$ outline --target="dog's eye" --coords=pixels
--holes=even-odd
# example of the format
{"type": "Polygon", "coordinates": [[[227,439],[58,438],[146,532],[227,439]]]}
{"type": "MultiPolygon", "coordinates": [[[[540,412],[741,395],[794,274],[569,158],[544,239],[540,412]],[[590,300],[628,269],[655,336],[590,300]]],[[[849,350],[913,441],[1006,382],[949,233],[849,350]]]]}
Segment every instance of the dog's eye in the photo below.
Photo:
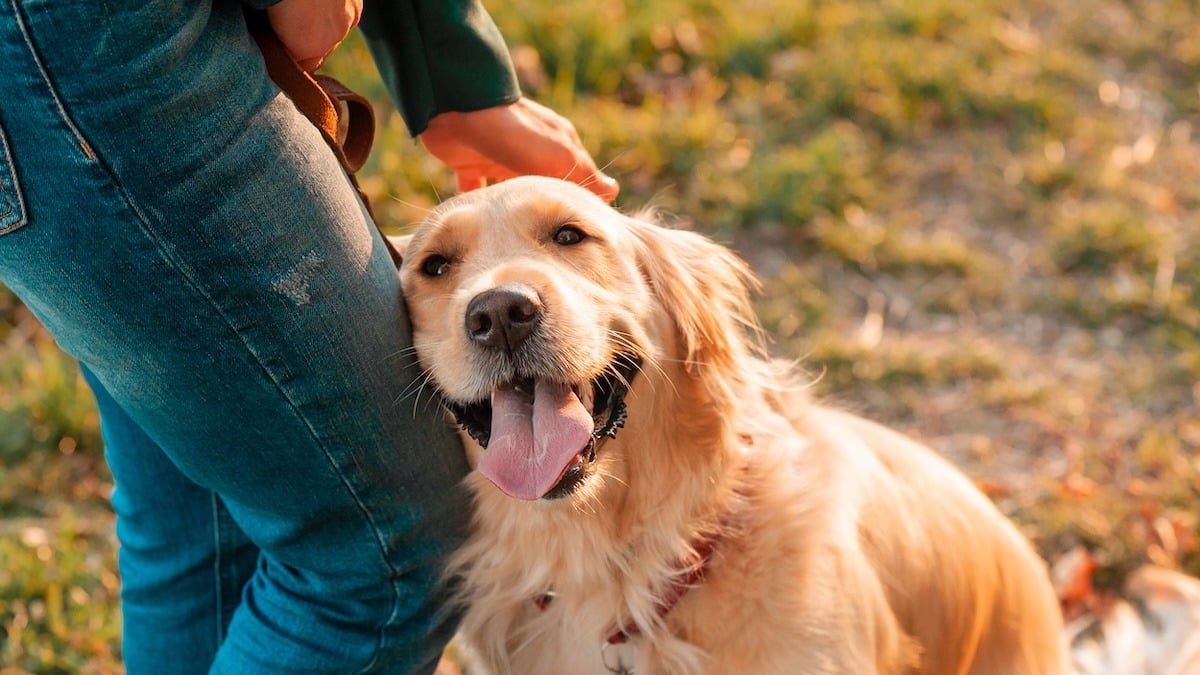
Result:
{"type": "Polygon", "coordinates": [[[422,273],[430,277],[439,277],[447,273],[450,267],[450,261],[446,258],[440,255],[430,255],[423,263],[421,267],[422,273]]]}
{"type": "Polygon", "coordinates": [[[554,241],[558,244],[564,246],[571,246],[581,242],[587,237],[580,229],[572,225],[564,225],[557,230],[554,235],[554,241]]]}

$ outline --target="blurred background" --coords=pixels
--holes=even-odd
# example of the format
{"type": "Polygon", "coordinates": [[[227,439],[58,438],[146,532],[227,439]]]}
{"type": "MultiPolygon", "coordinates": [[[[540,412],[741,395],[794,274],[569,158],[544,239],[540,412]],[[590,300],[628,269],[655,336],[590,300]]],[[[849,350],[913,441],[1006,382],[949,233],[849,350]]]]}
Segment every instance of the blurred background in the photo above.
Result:
{"type": "MultiPolygon", "coordinates": [[[[1124,571],[1147,560],[1200,573],[1200,265],[1200,17],[1195,0],[687,0],[575,2],[490,0],[488,7],[508,40],[526,93],[571,118],[591,151],[622,184],[621,210],[656,206],[673,225],[709,233],[747,258],[764,281],[758,308],[777,356],[799,359],[822,399],[891,424],[934,447],[961,467],[1021,526],[1051,562],[1076,545],[1089,547],[1102,565],[1098,584],[1118,584],[1124,571]]],[[[0,673],[120,673],[118,592],[109,490],[96,413],[76,368],[15,299],[0,287],[0,673]]],[[[406,135],[358,38],[350,39],[325,69],[374,100],[382,123],[372,159],[360,177],[386,230],[401,232],[453,189],[453,178],[406,135]]]]}

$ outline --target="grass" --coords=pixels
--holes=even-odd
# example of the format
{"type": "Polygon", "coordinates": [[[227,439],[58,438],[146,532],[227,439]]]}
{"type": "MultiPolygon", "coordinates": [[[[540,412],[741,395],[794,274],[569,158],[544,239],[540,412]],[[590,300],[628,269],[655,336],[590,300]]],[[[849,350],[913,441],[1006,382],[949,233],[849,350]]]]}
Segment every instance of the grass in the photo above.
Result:
{"type": "MultiPolygon", "coordinates": [[[[935,447],[965,469],[1022,526],[1048,560],[1079,542],[1095,549],[1114,584],[1123,571],[1148,559],[1200,573],[1200,460],[1200,232],[1195,215],[1200,208],[1200,18],[1189,0],[959,1],[664,0],[653,3],[554,3],[547,0],[516,0],[492,7],[519,65],[525,90],[570,117],[600,162],[622,182],[621,208],[654,204],[678,222],[729,243],[751,261],[766,283],[758,308],[781,356],[802,358],[819,395],[896,426],[935,447]]],[[[107,478],[94,410],[76,372],[19,304],[0,292],[0,627],[0,674],[119,671],[116,597],[107,478]]],[[[362,47],[352,40],[334,59],[330,70],[377,101],[382,127],[363,182],[385,227],[401,230],[454,188],[452,177],[419,149],[387,105],[362,47]]]]}

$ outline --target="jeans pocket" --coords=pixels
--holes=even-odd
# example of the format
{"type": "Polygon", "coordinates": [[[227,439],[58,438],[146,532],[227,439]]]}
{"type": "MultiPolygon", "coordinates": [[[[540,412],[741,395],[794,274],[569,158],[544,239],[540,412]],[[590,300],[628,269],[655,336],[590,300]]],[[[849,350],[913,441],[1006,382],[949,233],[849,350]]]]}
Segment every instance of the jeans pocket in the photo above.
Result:
{"type": "Polygon", "coordinates": [[[6,234],[17,229],[26,224],[27,220],[26,209],[15,170],[8,140],[2,127],[0,127],[0,147],[4,153],[0,160],[0,235],[6,234]]]}

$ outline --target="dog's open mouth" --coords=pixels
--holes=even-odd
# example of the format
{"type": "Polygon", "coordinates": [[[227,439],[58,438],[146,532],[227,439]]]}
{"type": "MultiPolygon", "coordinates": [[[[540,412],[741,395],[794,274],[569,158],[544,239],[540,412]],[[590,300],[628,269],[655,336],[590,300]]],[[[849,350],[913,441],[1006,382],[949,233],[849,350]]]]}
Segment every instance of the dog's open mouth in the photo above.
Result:
{"type": "Polygon", "coordinates": [[[588,383],[578,385],[528,378],[503,383],[494,389],[490,399],[467,404],[446,400],[445,404],[465,431],[486,449],[478,467],[479,471],[507,495],[524,500],[553,499],[569,495],[582,483],[595,459],[597,446],[608,438],[614,437],[626,418],[625,397],[642,361],[634,355],[619,355],[600,376],[588,383]]]}

